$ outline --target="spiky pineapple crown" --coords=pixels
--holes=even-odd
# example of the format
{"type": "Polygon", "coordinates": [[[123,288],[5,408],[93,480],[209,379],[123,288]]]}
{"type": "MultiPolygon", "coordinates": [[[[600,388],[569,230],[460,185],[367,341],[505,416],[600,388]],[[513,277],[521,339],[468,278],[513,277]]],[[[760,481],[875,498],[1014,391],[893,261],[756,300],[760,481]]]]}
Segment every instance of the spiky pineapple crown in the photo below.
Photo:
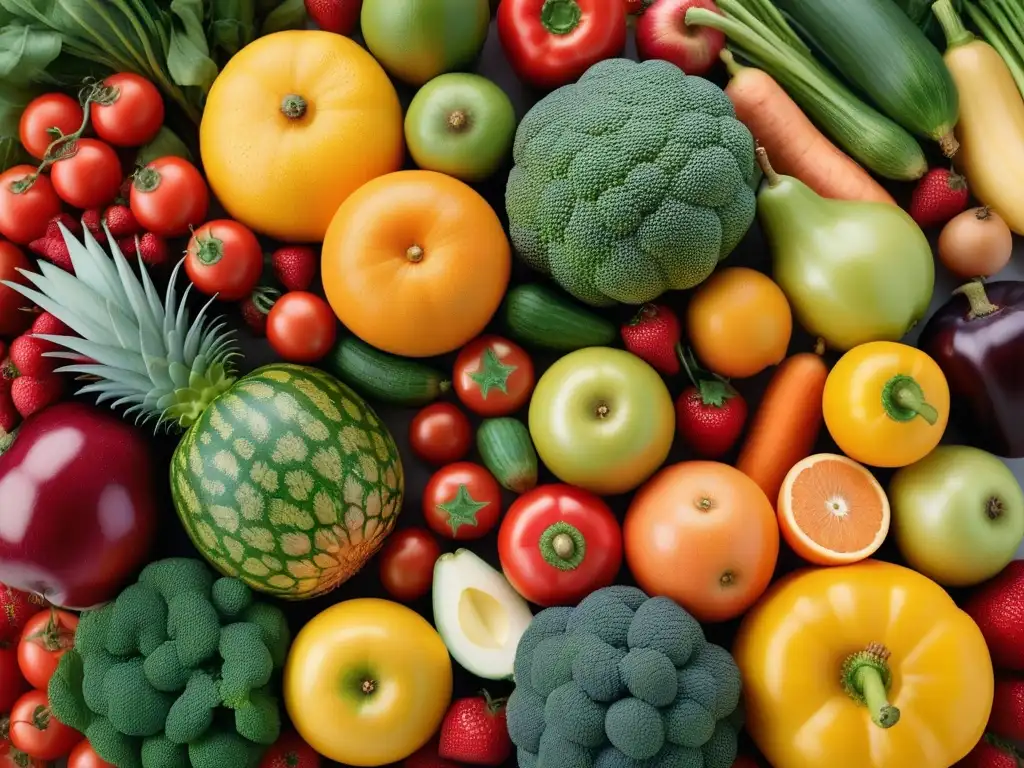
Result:
{"type": "Polygon", "coordinates": [[[112,401],[111,408],[128,406],[124,413],[142,424],[156,418],[156,427],[188,429],[216,397],[228,389],[236,378],[232,360],[240,355],[234,333],[220,317],[212,320],[206,314],[214,299],[208,300],[191,323],[186,302],[192,286],[191,282],[179,299],[176,286],[183,260],[174,267],[163,300],[141,260],[137,276],[105,225],[110,255],[85,227],[83,244],[61,223],[60,230],[69,251],[74,275],[42,259],[38,263],[39,272],[19,270],[35,288],[4,280],[7,285],[59,319],[80,336],[38,334],[64,349],[45,353],[49,357],[72,361],[56,370],[97,379],[79,389],[79,394],[96,394],[98,403],[112,401]]]}

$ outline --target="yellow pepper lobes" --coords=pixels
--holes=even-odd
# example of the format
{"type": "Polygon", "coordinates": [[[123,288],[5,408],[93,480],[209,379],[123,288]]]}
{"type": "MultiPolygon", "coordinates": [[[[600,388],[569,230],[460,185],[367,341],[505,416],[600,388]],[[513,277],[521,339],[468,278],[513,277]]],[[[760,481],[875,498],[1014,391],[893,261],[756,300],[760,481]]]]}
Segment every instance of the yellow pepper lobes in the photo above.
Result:
{"type": "Polygon", "coordinates": [[[950,402],[949,388],[945,376],[935,361],[919,349],[895,342],[880,341],[859,345],[844,354],[829,373],[823,393],[823,414],[828,431],[843,453],[861,463],[876,467],[902,467],[920,460],[939,444],[948,422],[950,402]]]}
{"type": "Polygon", "coordinates": [[[947,768],[963,758],[982,737],[992,706],[994,683],[990,656],[979,628],[938,585],[915,571],[893,564],[869,560],[853,565],[800,571],[778,581],[743,619],[733,652],[742,674],[747,730],[774,768],[947,768]]]}

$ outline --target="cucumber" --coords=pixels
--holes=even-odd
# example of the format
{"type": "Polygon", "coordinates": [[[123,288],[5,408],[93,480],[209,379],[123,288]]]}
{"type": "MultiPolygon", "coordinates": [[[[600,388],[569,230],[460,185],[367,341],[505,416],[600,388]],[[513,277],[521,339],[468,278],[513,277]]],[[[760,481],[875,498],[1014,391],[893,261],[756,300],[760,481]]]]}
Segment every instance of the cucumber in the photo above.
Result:
{"type": "Polygon", "coordinates": [[[608,346],[618,339],[618,329],[613,323],[572,301],[566,294],[543,284],[527,284],[512,288],[507,294],[502,309],[503,321],[513,339],[532,346],[566,352],[592,346],[608,346]]]}
{"type": "Polygon", "coordinates": [[[354,337],[346,337],[337,343],[324,361],[325,368],[340,380],[371,400],[400,406],[421,406],[434,401],[451,387],[450,378],[436,369],[426,364],[392,355],[379,350],[354,337]]]}
{"type": "Polygon", "coordinates": [[[527,427],[519,420],[509,417],[484,419],[478,429],[476,439],[478,451],[484,464],[503,487],[516,493],[524,493],[536,487],[538,480],[538,458],[527,427]]]}

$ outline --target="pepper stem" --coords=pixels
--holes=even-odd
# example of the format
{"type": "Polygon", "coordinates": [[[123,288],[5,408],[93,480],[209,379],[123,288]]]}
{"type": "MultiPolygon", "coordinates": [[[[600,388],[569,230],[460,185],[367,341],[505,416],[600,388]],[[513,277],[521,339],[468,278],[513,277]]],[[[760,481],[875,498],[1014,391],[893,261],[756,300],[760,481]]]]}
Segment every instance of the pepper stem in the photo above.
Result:
{"type": "Polygon", "coordinates": [[[302,96],[295,94],[288,94],[282,100],[280,111],[289,119],[297,119],[301,118],[306,114],[308,106],[307,102],[302,96]]]}
{"type": "Polygon", "coordinates": [[[775,187],[780,183],[781,179],[779,175],[773,169],[769,161],[767,151],[759,145],[755,150],[757,161],[770,187],[775,187]]]}
{"type": "Polygon", "coordinates": [[[925,420],[930,426],[937,423],[939,416],[938,409],[926,402],[923,390],[920,386],[912,377],[900,374],[896,374],[884,385],[882,393],[882,404],[887,415],[895,421],[907,422],[918,416],[925,420]]]}
{"type": "Polygon", "coordinates": [[[879,643],[870,643],[866,650],[854,653],[847,657],[842,666],[841,677],[844,690],[854,701],[867,707],[873,723],[880,728],[887,729],[897,724],[900,718],[900,710],[888,702],[888,693],[891,687],[892,675],[888,660],[890,655],[888,650],[879,643]]]}
{"type": "Polygon", "coordinates": [[[1000,308],[989,300],[983,283],[977,279],[955,288],[953,295],[964,295],[970,304],[969,319],[976,319],[989,316],[1000,308]]]}
{"type": "Polygon", "coordinates": [[[583,561],[586,553],[586,539],[578,528],[562,520],[553,523],[541,533],[538,543],[540,554],[545,563],[558,570],[569,571],[576,569],[583,561]]]}
{"type": "Polygon", "coordinates": [[[582,12],[576,0],[545,0],[544,4],[541,9],[541,23],[551,34],[562,35],[570,33],[579,25],[582,17],[582,12]]]}
{"type": "Polygon", "coordinates": [[[406,254],[406,258],[413,263],[419,263],[424,258],[424,251],[422,247],[414,244],[407,249],[406,254]]]}

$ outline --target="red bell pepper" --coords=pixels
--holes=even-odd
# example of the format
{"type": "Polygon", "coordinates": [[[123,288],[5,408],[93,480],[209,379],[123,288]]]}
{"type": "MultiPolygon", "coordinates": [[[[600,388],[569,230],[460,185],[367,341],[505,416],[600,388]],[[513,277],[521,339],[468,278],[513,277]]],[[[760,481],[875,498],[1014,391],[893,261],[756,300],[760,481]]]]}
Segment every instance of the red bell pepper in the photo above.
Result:
{"type": "Polygon", "coordinates": [[[550,90],[575,81],[592,65],[602,60],[620,55],[625,47],[627,31],[627,15],[624,0],[501,0],[497,15],[499,37],[509,63],[521,80],[536,88],[550,90]]]}

